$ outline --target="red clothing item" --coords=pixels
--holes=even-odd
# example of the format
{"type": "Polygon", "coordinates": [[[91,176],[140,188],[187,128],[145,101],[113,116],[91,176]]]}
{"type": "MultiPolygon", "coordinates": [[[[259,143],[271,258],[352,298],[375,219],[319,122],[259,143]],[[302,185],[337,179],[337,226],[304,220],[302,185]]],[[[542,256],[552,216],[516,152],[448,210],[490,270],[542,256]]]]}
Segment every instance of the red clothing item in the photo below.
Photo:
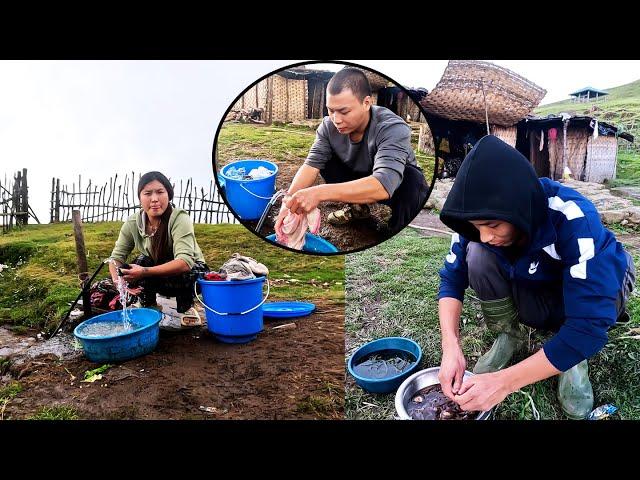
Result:
{"type": "Polygon", "coordinates": [[[221,281],[226,280],[226,274],[222,274],[215,272],[209,272],[204,275],[204,279],[210,281],[221,281]]]}

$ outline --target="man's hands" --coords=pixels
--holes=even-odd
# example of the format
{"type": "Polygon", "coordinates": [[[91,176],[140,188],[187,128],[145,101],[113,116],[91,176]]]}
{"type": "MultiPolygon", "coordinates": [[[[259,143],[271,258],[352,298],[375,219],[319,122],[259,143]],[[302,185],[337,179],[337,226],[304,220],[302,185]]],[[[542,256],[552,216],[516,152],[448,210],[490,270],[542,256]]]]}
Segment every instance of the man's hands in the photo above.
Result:
{"type": "Polygon", "coordinates": [[[321,201],[320,190],[315,185],[314,187],[303,188],[291,195],[288,195],[283,198],[283,203],[288,209],[290,211],[295,214],[307,214],[316,208],[321,201]]]}
{"type": "Polygon", "coordinates": [[[459,404],[464,411],[487,411],[502,401],[512,392],[508,386],[508,382],[501,372],[474,375],[467,379],[463,379],[466,366],[466,362],[459,345],[453,345],[444,349],[438,377],[443,393],[449,398],[459,404]]]}
{"type": "Polygon", "coordinates": [[[443,353],[438,378],[441,384],[443,393],[450,399],[455,400],[455,396],[459,391],[463,383],[463,378],[466,366],[466,362],[460,346],[456,344],[443,350],[443,353]]]}
{"type": "Polygon", "coordinates": [[[508,386],[502,371],[475,375],[465,380],[458,394],[453,397],[453,400],[457,402],[464,411],[486,411],[492,408],[504,400],[512,391],[508,386]]]}
{"type": "Polygon", "coordinates": [[[321,200],[317,186],[302,189],[291,195],[285,195],[282,200],[280,212],[276,218],[274,228],[276,232],[280,231],[284,219],[289,212],[296,214],[307,214],[317,207],[321,200]]]}

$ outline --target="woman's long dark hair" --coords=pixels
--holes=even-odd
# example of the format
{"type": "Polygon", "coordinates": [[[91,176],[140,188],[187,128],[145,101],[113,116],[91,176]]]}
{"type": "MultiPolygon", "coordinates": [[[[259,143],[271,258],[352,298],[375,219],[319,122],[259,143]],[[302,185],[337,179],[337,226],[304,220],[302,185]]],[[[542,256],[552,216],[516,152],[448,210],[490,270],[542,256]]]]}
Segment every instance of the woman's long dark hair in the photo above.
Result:
{"type": "MultiPolygon", "coordinates": [[[[168,223],[173,210],[171,202],[160,218],[160,224],[154,235],[151,238],[151,255],[156,265],[162,264],[173,259],[173,253],[169,249],[169,240],[168,223]]],[[[167,177],[160,172],[152,171],[141,176],[138,185],[138,194],[139,198],[142,191],[146,185],[155,180],[159,181],[163,185],[167,191],[170,202],[172,201],[174,194],[173,188],[167,177]]]]}

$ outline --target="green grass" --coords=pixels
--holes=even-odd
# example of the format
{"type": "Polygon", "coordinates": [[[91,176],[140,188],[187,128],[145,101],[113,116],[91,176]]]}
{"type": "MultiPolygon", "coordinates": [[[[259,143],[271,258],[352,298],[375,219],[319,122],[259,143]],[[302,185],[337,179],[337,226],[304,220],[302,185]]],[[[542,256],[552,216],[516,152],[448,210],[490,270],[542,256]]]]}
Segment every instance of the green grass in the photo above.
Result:
{"type": "Polygon", "coordinates": [[[640,235],[640,225],[637,225],[630,223],[623,225],[619,223],[616,223],[607,225],[607,228],[615,234],[633,234],[640,235]]]}
{"type": "MultiPolygon", "coordinates": [[[[638,153],[619,151],[618,154],[618,164],[616,174],[616,179],[607,182],[609,187],[624,186],[640,186],[640,154],[638,153]]],[[[640,136],[637,140],[640,141],[640,136]]]]}
{"type": "Polygon", "coordinates": [[[261,158],[275,162],[292,162],[297,165],[301,163],[306,157],[315,137],[314,131],[305,127],[275,126],[259,126],[247,124],[236,124],[226,123],[220,130],[217,146],[217,157],[216,161],[218,168],[236,159],[245,158],[261,158]]]}
{"type": "Polygon", "coordinates": [[[62,405],[58,406],[46,407],[41,407],[36,413],[28,418],[30,420],[75,420],[79,419],[78,413],[74,408],[62,405]]]}
{"type": "MultiPolygon", "coordinates": [[[[28,327],[46,329],[56,325],[79,293],[73,228],[70,223],[46,225],[31,225],[0,237],[0,263],[9,264],[11,268],[0,271],[0,323],[22,330],[28,327]],[[25,249],[25,243],[31,246],[25,249]]],[[[344,299],[344,285],[343,256],[323,257],[296,254],[274,246],[258,238],[241,225],[199,225],[195,226],[196,237],[210,268],[217,270],[235,251],[250,256],[265,264],[270,270],[270,278],[273,282],[270,298],[283,300],[324,299],[340,302],[344,299]]],[[[93,273],[103,259],[110,255],[122,224],[118,221],[94,224],[84,224],[84,232],[89,272],[93,273]]],[[[105,265],[97,279],[108,277],[108,269],[105,265]]]]}
{"type": "Polygon", "coordinates": [[[22,391],[22,386],[19,382],[15,381],[0,389],[0,404],[8,400],[10,400],[16,396],[22,391]]]}
{"type": "MultiPolygon", "coordinates": [[[[406,229],[401,234],[371,249],[348,256],[345,266],[347,280],[345,317],[346,359],[361,345],[373,339],[388,336],[401,336],[411,338],[421,346],[423,353],[421,368],[439,366],[441,353],[437,300],[439,281],[438,271],[449,248],[450,241],[445,238],[423,238],[414,231],[406,229]]],[[[611,402],[620,409],[617,418],[640,419],[640,340],[620,339],[628,330],[625,326],[609,331],[610,343],[589,362],[596,406],[611,402]]],[[[478,358],[491,347],[494,337],[483,324],[478,303],[473,297],[473,291],[467,290],[460,325],[462,350],[467,361],[467,369],[471,370],[478,358]]],[[[366,393],[348,375],[345,390],[345,414],[348,419],[393,419],[395,414],[394,393],[383,395],[366,393]]],[[[555,396],[556,379],[552,378],[522,389],[532,396],[542,419],[564,419],[555,396]]],[[[527,396],[514,392],[494,410],[497,419],[533,419],[533,414],[527,396]]],[[[628,328],[640,328],[640,297],[635,293],[629,305],[632,321],[628,328]]],[[[532,332],[530,347],[541,344],[546,337],[538,332],[532,332]]],[[[525,349],[517,354],[513,361],[520,361],[529,355],[525,349]]]]}

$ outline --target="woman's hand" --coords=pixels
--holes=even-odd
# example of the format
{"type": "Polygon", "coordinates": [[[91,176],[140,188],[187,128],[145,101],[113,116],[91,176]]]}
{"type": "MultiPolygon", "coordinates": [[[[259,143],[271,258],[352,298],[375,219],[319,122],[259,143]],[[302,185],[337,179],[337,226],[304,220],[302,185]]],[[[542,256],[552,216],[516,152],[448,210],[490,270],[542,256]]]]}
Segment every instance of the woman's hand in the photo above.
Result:
{"type": "Polygon", "coordinates": [[[122,273],[122,277],[125,281],[129,282],[138,281],[145,277],[149,275],[148,271],[148,267],[142,267],[136,264],[131,264],[129,269],[119,268],[122,273]]]}
{"type": "Polygon", "coordinates": [[[140,287],[131,288],[127,288],[128,293],[132,295],[137,296],[143,291],[143,288],[139,286],[140,287]]]}
{"type": "Polygon", "coordinates": [[[466,366],[466,361],[460,347],[456,344],[448,348],[443,349],[443,353],[438,378],[440,382],[443,393],[452,400],[455,400],[454,396],[458,393],[462,385],[466,366]]]}

